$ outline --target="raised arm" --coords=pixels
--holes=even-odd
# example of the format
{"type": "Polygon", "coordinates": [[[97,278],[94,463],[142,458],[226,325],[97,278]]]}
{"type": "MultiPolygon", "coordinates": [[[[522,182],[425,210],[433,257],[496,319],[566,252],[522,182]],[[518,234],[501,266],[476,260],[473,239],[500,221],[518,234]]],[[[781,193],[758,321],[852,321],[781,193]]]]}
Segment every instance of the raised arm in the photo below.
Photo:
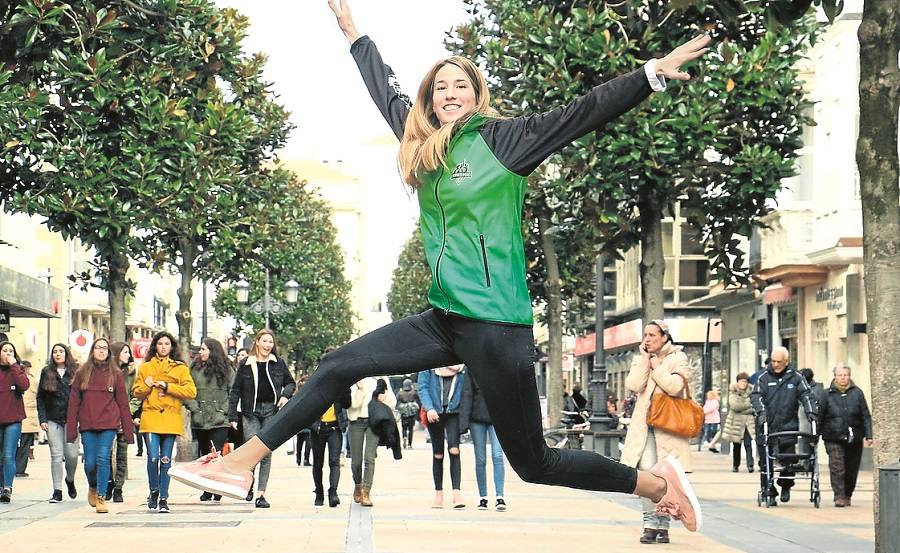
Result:
{"type": "Polygon", "coordinates": [[[329,0],[328,4],[335,15],[339,26],[351,45],[351,52],[358,66],[366,86],[374,102],[398,139],[402,138],[405,122],[410,109],[411,103],[407,95],[403,94],[392,69],[384,63],[374,43],[366,36],[360,36],[353,21],[348,0],[329,0]]]}
{"type": "Polygon", "coordinates": [[[594,87],[591,91],[567,104],[543,113],[509,119],[500,119],[485,127],[483,131],[484,138],[500,162],[510,170],[522,176],[527,176],[547,158],[575,140],[602,127],[639,104],[654,91],[664,91],[666,79],[688,80],[691,76],[680,69],[681,65],[706,53],[710,37],[699,35],[674,50],[664,58],[651,60],[643,67],[594,87]]]}

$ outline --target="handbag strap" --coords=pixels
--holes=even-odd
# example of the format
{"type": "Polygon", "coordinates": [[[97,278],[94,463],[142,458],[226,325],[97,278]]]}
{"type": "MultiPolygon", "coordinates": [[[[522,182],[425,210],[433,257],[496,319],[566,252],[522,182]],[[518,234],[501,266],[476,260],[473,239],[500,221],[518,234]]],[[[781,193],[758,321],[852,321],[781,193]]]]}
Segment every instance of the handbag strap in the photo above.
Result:
{"type": "MultiPolygon", "coordinates": [[[[686,377],[680,373],[669,373],[672,374],[676,374],[681,377],[684,383],[684,387],[682,391],[682,399],[693,399],[690,391],[689,384],[686,377]]],[[[657,390],[653,395],[655,395],[658,393],[662,394],[669,395],[669,394],[660,388],[658,384],[656,384],[657,390]]]]}

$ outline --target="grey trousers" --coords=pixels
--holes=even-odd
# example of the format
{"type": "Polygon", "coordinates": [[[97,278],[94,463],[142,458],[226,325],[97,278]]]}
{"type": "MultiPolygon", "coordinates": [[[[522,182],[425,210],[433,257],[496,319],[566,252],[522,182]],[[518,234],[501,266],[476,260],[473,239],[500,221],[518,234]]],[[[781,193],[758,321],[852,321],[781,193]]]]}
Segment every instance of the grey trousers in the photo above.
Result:
{"type": "MultiPolygon", "coordinates": [[[[670,517],[665,515],[657,515],[655,511],[655,504],[649,498],[641,498],[641,502],[643,514],[643,528],[648,529],[668,530],[670,525],[670,517]]],[[[653,428],[648,427],[647,441],[641,458],[637,468],[640,470],[648,470],[656,464],[657,460],[657,450],[655,436],[653,428]]]]}
{"type": "Polygon", "coordinates": [[[65,466],[65,479],[73,483],[78,463],[78,453],[80,436],[76,437],[75,443],[66,443],[66,436],[65,425],[49,420],[47,431],[51,462],[51,473],[54,490],[63,490],[63,466],[65,466]]]}
{"type": "MultiPolygon", "coordinates": [[[[242,413],[243,425],[243,435],[245,442],[258,433],[269,423],[277,411],[274,403],[257,403],[255,410],[252,414],[246,413],[242,413]]],[[[271,453],[264,457],[258,465],[259,471],[259,475],[256,481],[256,488],[260,493],[265,491],[270,472],[271,464],[271,453]]]]}
{"type": "Polygon", "coordinates": [[[367,488],[371,489],[373,482],[375,463],[379,438],[369,426],[367,418],[360,418],[349,423],[349,437],[351,456],[351,472],[355,484],[361,484],[367,488]],[[362,466],[365,460],[365,467],[362,466]]]}

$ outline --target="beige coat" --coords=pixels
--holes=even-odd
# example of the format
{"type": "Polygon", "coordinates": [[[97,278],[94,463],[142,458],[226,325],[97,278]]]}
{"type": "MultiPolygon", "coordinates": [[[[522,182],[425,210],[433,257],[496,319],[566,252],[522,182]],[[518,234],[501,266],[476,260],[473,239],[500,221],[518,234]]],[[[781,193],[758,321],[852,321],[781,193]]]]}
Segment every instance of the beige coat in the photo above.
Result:
{"type": "Polygon", "coordinates": [[[26,417],[22,422],[21,433],[37,433],[41,430],[39,424],[37,405],[38,379],[30,372],[34,369],[29,368],[25,370],[29,380],[29,387],[24,393],[23,400],[26,417]]]}
{"type": "Polygon", "coordinates": [[[755,421],[750,400],[750,394],[753,388],[749,385],[744,391],[740,391],[736,383],[732,383],[729,389],[728,402],[729,400],[728,411],[721,437],[724,442],[740,443],[743,439],[746,428],[751,438],[755,439],[755,421]]]}
{"type": "MultiPolygon", "coordinates": [[[[638,465],[647,441],[648,432],[647,419],[652,397],[655,392],[681,397],[685,381],[680,375],[690,379],[690,368],[687,357],[680,347],[667,342],[659,352],[663,362],[655,369],[651,368],[649,356],[643,355],[636,355],[625,381],[625,387],[637,394],[633,414],[629,425],[621,458],[622,463],[632,467],[638,465]]],[[[688,439],[655,429],[658,460],[670,454],[677,458],[688,473],[692,470],[691,453],[688,439]]]]}

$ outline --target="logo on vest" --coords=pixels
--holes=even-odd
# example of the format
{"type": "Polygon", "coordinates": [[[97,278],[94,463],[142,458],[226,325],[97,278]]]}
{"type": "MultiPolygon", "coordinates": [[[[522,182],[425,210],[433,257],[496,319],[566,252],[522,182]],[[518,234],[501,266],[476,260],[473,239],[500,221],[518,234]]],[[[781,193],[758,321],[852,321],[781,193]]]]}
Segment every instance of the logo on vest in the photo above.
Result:
{"type": "Polygon", "coordinates": [[[458,164],[457,164],[450,178],[455,181],[457,185],[461,184],[461,181],[471,177],[472,175],[469,164],[466,160],[464,160],[458,164]]]}

